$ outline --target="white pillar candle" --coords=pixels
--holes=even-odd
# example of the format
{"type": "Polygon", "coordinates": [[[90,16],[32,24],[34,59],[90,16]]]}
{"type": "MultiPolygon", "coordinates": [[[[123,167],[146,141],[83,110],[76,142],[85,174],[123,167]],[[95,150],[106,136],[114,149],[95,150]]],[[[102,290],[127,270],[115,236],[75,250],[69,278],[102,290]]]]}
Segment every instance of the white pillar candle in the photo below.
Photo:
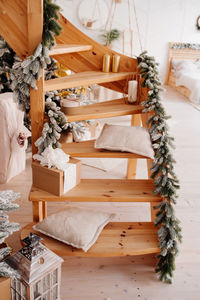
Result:
{"type": "Polygon", "coordinates": [[[137,98],[137,92],[138,82],[135,80],[130,80],[128,83],[128,102],[132,103],[135,102],[136,102],[137,98]]]}

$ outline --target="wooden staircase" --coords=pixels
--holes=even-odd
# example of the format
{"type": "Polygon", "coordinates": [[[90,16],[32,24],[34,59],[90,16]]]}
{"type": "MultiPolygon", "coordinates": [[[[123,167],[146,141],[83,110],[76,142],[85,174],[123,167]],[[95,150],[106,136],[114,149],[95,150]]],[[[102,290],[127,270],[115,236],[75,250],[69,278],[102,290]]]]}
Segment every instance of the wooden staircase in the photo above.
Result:
{"type": "MultiPolygon", "coordinates": [[[[157,237],[157,230],[153,224],[155,213],[152,206],[161,201],[161,197],[153,194],[154,185],[151,179],[138,180],[134,179],[136,172],[137,159],[147,159],[147,165],[150,166],[151,160],[143,156],[131,153],[107,151],[94,148],[94,141],[76,143],[63,144],[62,149],[73,157],[118,158],[128,158],[127,179],[122,180],[116,179],[107,180],[91,179],[82,179],[80,184],[63,196],[58,197],[38,189],[33,186],[31,189],[29,199],[32,203],[33,211],[33,221],[36,222],[40,221],[47,216],[47,202],[62,202],[66,201],[77,202],[148,202],[151,210],[151,222],[134,223],[132,222],[127,223],[121,222],[111,223],[106,226],[95,245],[86,253],[82,251],[63,244],[50,238],[43,236],[45,244],[59,255],[86,256],[96,257],[97,256],[111,256],[134,255],[153,253],[159,253],[157,237]]],[[[49,53],[61,63],[73,71],[76,74],[60,78],[44,81],[44,74],[39,81],[37,90],[31,89],[31,114],[33,154],[37,152],[34,143],[41,134],[44,121],[44,92],[97,83],[103,86],[122,93],[127,93],[128,80],[136,76],[139,78],[137,67],[137,60],[120,54],[120,68],[119,73],[105,73],[101,72],[103,55],[106,53],[115,54],[115,52],[97,43],[85,35],[76,28],[67,20],[61,15],[60,20],[63,30],[61,34],[57,39],[57,46],[49,53]]],[[[146,126],[147,114],[142,113],[142,107],[140,103],[147,97],[147,90],[141,87],[139,98],[139,104],[135,105],[127,104],[125,99],[119,99],[76,108],[73,114],[67,115],[68,121],[78,121],[90,119],[96,119],[128,115],[132,115],[131,125],[141,125],[146,126]]],[[[35,42],[35,48],[38,43],[38,34],[36,35],[34,28],[36,16],[40,15],[40,25],[42,20],[41,0],[24,0],[21,2],[26,2],[27,12],[26,23],[29,19],[29,30],[27,35],[32,47],[35,42]]],[[[23,43],[24,50],[13,47],[22,57],[29,53],[27,45],[27,41],[23,43]]],[[[32,229],[32,224],[30,224],[21,231],[21,238],[27,236],[32,229]]],[[[39,32],[41,40],[41,27],[39,32]]],[[[14,6],[14,1],[6,1],[11,2],[14,6]]]]}

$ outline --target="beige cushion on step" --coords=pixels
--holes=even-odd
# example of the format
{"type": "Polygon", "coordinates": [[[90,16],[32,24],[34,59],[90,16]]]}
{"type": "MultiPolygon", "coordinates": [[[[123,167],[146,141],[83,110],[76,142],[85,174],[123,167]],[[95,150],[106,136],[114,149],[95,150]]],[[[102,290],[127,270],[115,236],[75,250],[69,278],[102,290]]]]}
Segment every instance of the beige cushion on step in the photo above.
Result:
{"type": "Polygon", "coordinates": [[[99,212],[89,209],[85,209],[76,207],[71,207],[71,206],[56,214],[54,214],[48,217],[41,222],[33,226],[33,229],[62,242],[77,248],[81,248],[86,252],[96,241],[105,225],[109,223],[113,219],[114,215],[109,213],[99,212]]]}
{"type": "Polygon", "coordinates": [[[105,124],[99,137],[95,143],[95,148],[100,149],[135,153],[141,155],[146,156],[153,159],[154,157],[154,153],[151,142],[149,133],[147,129],[142,127],[130,126],[113,125],[105,124]]]}

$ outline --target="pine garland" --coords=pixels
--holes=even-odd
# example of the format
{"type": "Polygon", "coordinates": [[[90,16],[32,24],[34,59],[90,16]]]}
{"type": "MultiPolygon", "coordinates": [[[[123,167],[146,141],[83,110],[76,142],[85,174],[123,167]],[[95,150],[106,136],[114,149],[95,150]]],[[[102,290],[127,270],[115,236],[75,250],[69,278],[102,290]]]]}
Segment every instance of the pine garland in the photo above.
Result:
{"type": "Polygon", "coordinates": [[[190,43],[174,43],[171,47],[171,49],[176,49],[174,50],[183,49],[189,49],[196,50],[200,50],[200,44],[190,43]]]}
{"type": "Polygon", "coordinates": [[[11,87],[10,88],[11,82],[10,73],[12,69],[12,67],[15,61],[19,59],[18,58],[14,51],[13,51],[1,36],[0,37],[0,92],[3,93],[8,92],[12,92],[11,87]]]}
{"type": "Polygon", "coordinates": [[[62,131],[67,129],[69,125],[65,116],[60,110],[60,106],[59,108],[53,100],[52,102],[51,95],[52,97],[51,93],[47,99],[46,98],[45,109],[46,111],[50,121],[45,123],[43,127],[42,134],[42,135],[35,143],[36,147],[38,147],[38,153],[41,154],[48,146],[52,145],[53,148],[61,147],[58,141],[60,139],[60,135],[62,131]]]}
{"type": "MultiPolygon", "coordinates": [[[[6,191],[0,191],[0,245],[4,242],[6,238],[14,232],[19,230],[20,228],[19,223],[9,222],[8,214],[7,216],[6,212],[7,212],[15,210],[19,207],[18,204],[11,203],[14,201],[18,198],[19,198],[20,194],[19,193],[15,193],[12,191],[8,190],[6,191]]],[[[14,277],[18,276],[16,271],[9,267],[8,266],[5,262],[0,262],[0,277],[14,277]]],[[[4,259],[7,255],[9,255],[11,251],[11,247],[5,247],[0,249],[0,261],[4,259]]]]}
{"type": "Polygon", "coordinates": [[[181,234],[180,221],[176,218],[174,210],[174,204],[176,204],[177,194],[177,190],[179,187],[179,183],[174,171],[174,160],[170,148],[173,147],[173,138],[169,135],[166,121],[169,117],[167,116],[164,108],[161,102],[160,93],[162,89],[158,74],[157,64],[153,56],[148,56],[146,50],[138,58],[138,67],[143,80],[143,87],[148,87],[148,99],[141,104],[144,106],[143,112],[153,112],[152,116],[148,120],[149,130],[153,147],[155,151],[155,158],[152,164],[151,169],[152,174],[151,177],[154,181],[155,186],[154,193],[156,194],[160,194],[162,198],[162,202],[153,208],[159,210],[156,214],[155,225],[159,227],[158,232],[159,246],[162,250],[158,256],[158,261],[156,271],[159,275],[159,279],[168,283],[172,283],[173,272],[175,268],[175,258],[178,253],[178,242],[181,242],[182,238],[181,234]]]}

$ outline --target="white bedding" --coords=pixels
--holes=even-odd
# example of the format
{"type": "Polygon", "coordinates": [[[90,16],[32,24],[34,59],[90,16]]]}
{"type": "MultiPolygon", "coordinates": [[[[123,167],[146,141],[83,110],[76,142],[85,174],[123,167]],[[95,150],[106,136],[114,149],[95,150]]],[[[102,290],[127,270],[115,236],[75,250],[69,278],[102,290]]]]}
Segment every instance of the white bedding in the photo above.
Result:
{"type": "Polygon", "coordinates": [[[199,72],[193,72],[181,71],[177,72],[178,74],[175,72],[176,76],[176,86],[184,86],[190,90],[190,99],[193,103],[198,104],[200,104],[200,69],[199,72]]]}
{"type": "Polygon", "coordinates": [[[176,86],[184,86],[190,90],[190,100],[195,104],[200,105],[200,63],[199,61],[179,60],[173,60],[172,63],[174,73],[176,77],[176,86]]]}

